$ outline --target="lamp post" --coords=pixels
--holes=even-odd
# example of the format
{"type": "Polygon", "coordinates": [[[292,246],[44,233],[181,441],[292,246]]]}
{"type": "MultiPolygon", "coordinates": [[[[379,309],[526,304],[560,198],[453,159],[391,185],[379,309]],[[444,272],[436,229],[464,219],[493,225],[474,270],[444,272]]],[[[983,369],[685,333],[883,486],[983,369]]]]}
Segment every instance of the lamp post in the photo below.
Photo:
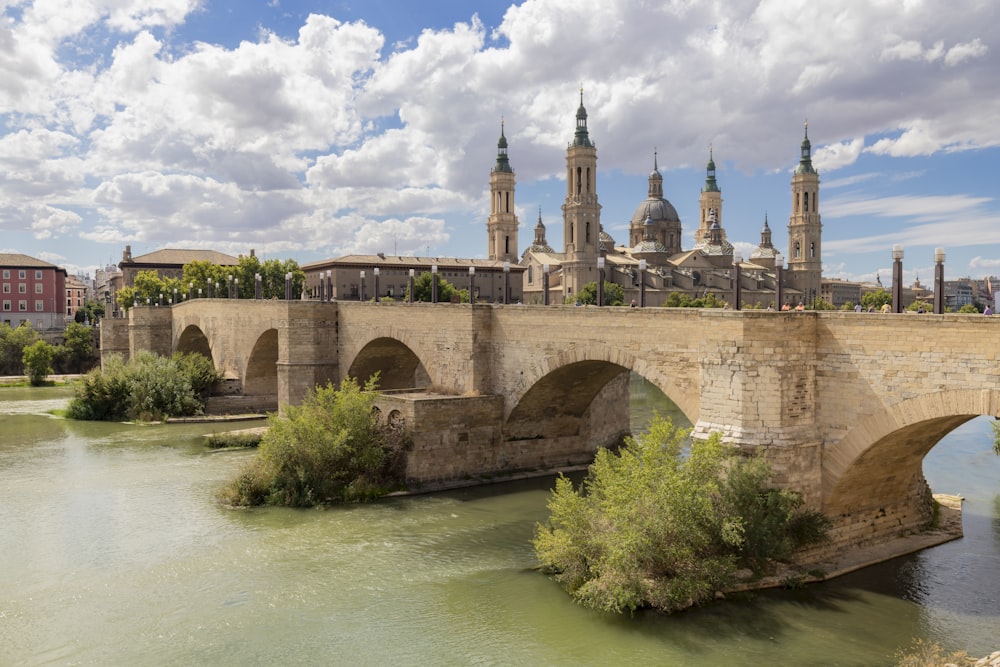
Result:
{"type": "Polygon", "coordinates": [[[202,297],[202,289],[200,286],[198,289],[198,298],[201,299],[202,297]]]}
{"type": "Polygon", "coordinates": [[[239,280],[237,276],[235,279],[234,277],[234,295],[237,300],[240,298],[239,289],[239,280]]]}
{"type": "Polygon", "coordinates": [[[902,313],[902,278],[903,274],[902,261],[904,254],[901,244],[897,244],[892,247],[893,268],[892,291],[892,309],[893,313],[902,313]]]}
{"type": "Polygon", "coordinates": [[[741,310],[741,294],[740,271],[739,266],[743,260],[742,256],[738,254],[734,254],[733,259],[734,283],[735,310],[741,310]]]}
{"type": "Polygon", "coordinates": [[[639,261],[639,307],[641,308],[645,307],[645,274],[647,270],[647,262],[644,258],[639,261]]]}
{"type": "Polygon", "coordinates": [[[292,272],[286,272],[285,277],[285,301],[291,301],[292,285],[292,272]]]}
{"type": "Polygon", "coordinates": [[[262,293],[261,276],[259,273],[255,273],[254,280],[255,278],[255,299],[258,300],[262,299],[262,293]]]}
{"type": "Polygon", "coordinates": [[[173,298],[172,303],[179,303],[178,300],[178,289],[175,287],[173,291],[173,298]]]}
{"type": "Polygon", "coordinates": [[[432,282],[431,289],[431,302],[435,304],[438,302],[438,268],[436,264],[431,265],[432,282]]]}
{"type": "Polygon", "coordinates": [[[193,297],[194,293],[194,285],[193,281],[189,283],[189,291],[188,298],[190,301],[193,297]]]}
{"type": "Polygon", "coordinates": [[[468,270],[469,278],[469,301],[470,305],[474,304],[476,300],[475,291],[475,266],[470,265],[468,270]]]}
{"type": "Polygon", "coordinates": [[[211,280],[207,280],[206,293],[206,298],[212,298],[212,284],[211,280]]]}
{"type": "Polygon", "coordinates": [[[543,305],[549,306],[549,284],[550,264],[544,264],[542,268],[543,270],[543,305]]]}
{"type": "Polygon", "coordinates": [[[233,277],[230,273],[227,277],[227,298],[232,300],[233,296],[233,277]]]}
{"type": "Polygon", "coordinates": [[[325,288],[325,283],[323,271],[319,271],[318,297],[321,303],[326,301],[325,288]]]}
{"type": "Polygon", "coordinates": [[[413,303],[414,299],[414,291],[415,271],[412,267],[409,271],[408,294],[408,299],[409,303],[413,303]]]}
{"type": "Polygon", "coordinates": [[[378,303],[380,296],[380,267],[373,267],[374,283],[374,293],[373,293],[376,303],[378,303]]]}
{"type": "Polygon", "coordinates": [[[365,300],[365,280],[366,274],[365,270],[360,270],[360,282],[359,301],[364,302],[365,300]]]}
{"type": "Polygon", "coordinates": [[[783,305],[783,290],[782,277],[784,257],[779,253],[775,255],[775,282],[776,304],[776,308],[779,312],[783,305]]]}
{"type": "Polygon", "coordinates": [[[156,304],[160,307],[162,307],[163,303],[163,294],[161,293],[159,293],[158,298],[158,304],[156,304]]]}
{"type": "Polygon", "coordinates": [[[598,275],[597,290],[597,306],[604,306],[604,289],[605,257],[598,257],[597,260],[598,275]]]}
{"type": "Polygon", "coordinates": [[[944,248],[939,247],[934,250],[935,266],[934,291],[934,314],[944,314],[944,269],[945,253],[944,248]]]}
{"type": "Polygon", "coordinates": [[[220,282],[216,281],[215,286],[215,297],[217,298],[221,298],[220,282]]]}
{"type": "Polygon", "coordinates": [[[506,305],[510,303],[510,283],[509,279],[510,275],[510,262],[506,260],[503,264],[504,278],[504,284],[503,303],[506,305]]]}
{"type": "MultiPolygon", "coordinates": [[[[326,281],[327,287],[326,291],[327,295],[327,300],[332,302],[334,299],[333,295],[332,276],[332,270],[328,269],[326,272],[326,281]]],[[[321,275],[321,282],[322,280],[322,273],[321,275]]]]}

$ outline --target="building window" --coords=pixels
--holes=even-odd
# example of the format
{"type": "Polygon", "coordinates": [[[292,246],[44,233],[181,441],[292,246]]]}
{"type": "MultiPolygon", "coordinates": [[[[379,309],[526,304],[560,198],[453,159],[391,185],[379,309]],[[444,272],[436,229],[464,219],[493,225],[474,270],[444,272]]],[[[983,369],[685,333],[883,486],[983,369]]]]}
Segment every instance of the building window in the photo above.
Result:
{"type": "Polygon", "coordinates": [[[795,250],[794,254],[797,259],[801,256],[801,246],[800,242],[797,241],[795,244],[795,250]]]}
{"type": "Polygon", "coordinates": [[[4,283],[3,286],[3,293],[10,293],[11,291],[11,285],[8,283],[4,283]]]}
{"type": "Polygon", "coordinates": [[[8,312],[12,311],[11,310],[11,301],[9,300],[4,300],[3,303],[3,311],[8,312]]]}
{"type": "Polygon", "coordinates": [[[815,243],[811,243],[810,246],[810,256],[811,258],[815,258],[815,243]]]}
{"type": "Polygon", "coordinates": [[[9,279],[11,275],[11,273],[9,269],[4,269],[2,275],[4,279],[9,279]]]}
{"type": "Polygon", "coordinates": [[[42,271],[40,270],[36,270],[35,273],[35,279],[37,280],[41,280],[42,278],[42,271]]]}
{"type": "Polygon", "coordinates": [[[19,274],[18,277],[23,280],[24,279],[26,278],[26,271],[22,269],[23,270],[19,270],[19,274]]]}
{"type": "Polygon", "coordinates": [[[528,264],[530,265],[527,268],[527,280],[528,284],[532,284],[533,282],[533,265],[528,264]]]}
{"type": "Polygon", "coordinates": [[[19,311],[22,312],[27,312],[27,301],[25,300],[19,300],[19,311]]]}
{"type": "Polygon", "coordinates": [[[27,293],[26,284],[24,283],[19,283],[18,288],[19,286],[19,293],[23,294],[27,293]]]}
{"type": "Polygon", "coordinates": [[[41,283],[36,283],[34,287],[35,287],[35,290],[34,290],[36,294],[40,294],[43,293],[43,284],[41,283]]]}
{"type": "Polygon", "coordinates": [[[35,300],[35,306],[34,310],[37,312],[42,312],[44,309],[44,304],[43,300],[35,300]]]}

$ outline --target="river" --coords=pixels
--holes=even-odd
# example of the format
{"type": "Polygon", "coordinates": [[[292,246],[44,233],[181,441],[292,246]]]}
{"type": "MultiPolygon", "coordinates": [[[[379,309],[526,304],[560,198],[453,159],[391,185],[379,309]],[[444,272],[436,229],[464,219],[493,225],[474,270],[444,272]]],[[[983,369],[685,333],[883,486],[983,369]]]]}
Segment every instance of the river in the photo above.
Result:
{"type": "MultiPolygon", "coordinates": [[[[925,458],[925,472],[934,490],[965,495],[964,539],[806,589],[759,592],[675,615],[652,613],[616,616],[581,609],[550,579],[536,571],[530,541],[535,523],[544,519],[551,478],[394,499],[373,504],[320,510],[261,509],[235,512],[217,506],[212,495],[253,453],[209,451],[200,435],[221,427],[77,423],[45,414],[66,404],[68,388],[0,388],[0,665],[720,665],[892,665],[895,651],[922,637],[981,656],[1000,646],[1000,460],[992,453],[990,421],[980,417],[953,432],[925,458]]],[[[658,392],[634,382],[633,420],[641,425],[653,408],[669,413],[658,392]]]]}

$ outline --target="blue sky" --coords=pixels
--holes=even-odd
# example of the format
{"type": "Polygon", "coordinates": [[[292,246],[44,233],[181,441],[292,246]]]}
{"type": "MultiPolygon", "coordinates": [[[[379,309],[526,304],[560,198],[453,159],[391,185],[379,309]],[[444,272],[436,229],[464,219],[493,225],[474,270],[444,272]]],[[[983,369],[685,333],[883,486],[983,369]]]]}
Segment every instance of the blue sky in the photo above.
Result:
{"type": "Polygon", "coordinates": [[[605,230],[621,242],[635,206],[644,198],[655,149],[667,196],[679,212],[690,247],[709,149],[712,145],[724,200],[722,221],[730,241],[748,257],[767,215],[778,248],[787,246],[791,170],[796,164],[806,118],[820,176],[824,275],[854,280],[888,279],[892,244],[904,245],[905,280],[931,281],[934,247],[946,248],[946,277],[1000,275],[1000,76],[1000,38],[995,35],[1000,6],[991,0],[924,2],[917,0],[778,0],[630,2],[623,0],[533,0],[505,2],[98,0],[59,3],[0,0],[0,252],[22,252],[82,272],[119,259],[126,243],[136,255],[166,247],[199,247],[308,261],[347,254],[380,252],[429,256],[485,256],[488,179],[503,117],[516,177],[521,249],[530,243],[539,208],[552,246],[561,248],[564,157],[582,85],[592,138],[598,146],[598,191],[605,230]]]}

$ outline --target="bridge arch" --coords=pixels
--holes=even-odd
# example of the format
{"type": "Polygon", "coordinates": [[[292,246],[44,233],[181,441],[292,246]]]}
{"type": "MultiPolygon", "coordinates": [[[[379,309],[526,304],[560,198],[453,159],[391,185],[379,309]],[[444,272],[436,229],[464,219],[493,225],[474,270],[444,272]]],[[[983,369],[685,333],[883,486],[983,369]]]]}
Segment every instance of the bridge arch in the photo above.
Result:
{"type": "Polygon", "coordinates": [[[278,337],[278,330],[273,328],[265,331],[258,337],[251,351],[245,370],[243,391],[243,395],[261,395],[276,396],[278,391],[277,363],[279,354],[278,337]]]}
{"type": "Polygon", "coordinates": [[[979,416],[994,416],[1000,413],[1000,390],[953,390],[921,395],[887,407],[884,412],[862,420],[838,442],[824,447],[822,470],[823,509],[826,514],[832,516],[854,512],[861,509],[891,505],[906,497],[923,479],[922,463],[925,456],[944,436],[959,426],[979,416]]]}
{"type": "MultiPolygon", "coordinates": [[[[626,370],[635,372],[660,389],[681,411],[692,424],[697,423],[699,415],[699,388],[684,386],[663,370],[663,366],[619,348],[601,344],[591,344],[566,349],[542,359],[524,369],[516,392],[509,396],[506,420],[523,419],[529,409],[525,400],[532,402],[547,388],[556,387],[558,382],[581,382],[580,376],[594,373],[596,381],[604,378],[601,387],[616,375],[626,370]]],[[[584,397],[572,397],[560,392],[560,400],[570,400],[576,409],[584,397]]],[[[591,401],[596,395],[596,391],[589,396],[591,401]]]]}
{"type": "Polygon", "coordinates": [[[177,340],[175,351],[185,353],[198,353],[210,359],[215,363],[210,343],[204,331],[198,325],[190,324],[184,328],[177,340]]]}
{"type": "Polygon", "coordinates": [[[417,355],[409,346],[397,339],[385,335],[367,342],[354,358],[349,367],[347,375],[365,383],[375,372],[379,373],[378,389],[389,390],[425,387],[431,384],[431,379],[427,370],[417,355]]]}

